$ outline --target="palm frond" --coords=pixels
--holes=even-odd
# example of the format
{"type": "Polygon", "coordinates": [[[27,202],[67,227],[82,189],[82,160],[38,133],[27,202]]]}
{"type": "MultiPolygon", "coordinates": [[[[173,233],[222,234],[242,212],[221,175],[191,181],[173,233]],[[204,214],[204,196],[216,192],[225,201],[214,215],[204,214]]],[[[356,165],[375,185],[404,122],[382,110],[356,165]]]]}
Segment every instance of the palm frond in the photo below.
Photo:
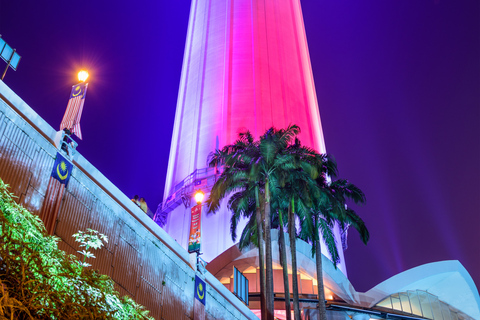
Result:
{"type": "Polygon", "coordinates": [[[336,269],[336,265],[340,262],[340,258],[338,252],[334,235],[333,230],[333,225],[326,220],[320,217],[317,221],[319,230],[322,235],[328,251],[331,257],[335,267],[336,269]]]}
{"type": "Polygon", "coordinates": [[[352,226],[359,232],[361,240],[366,245],[369,240],[369,234],[368,230],[365,225],[364,221],[357,215],[355,211],[349,208],[346,209],[346,214],[348,217],[348,221],[350,224],[352,226]]]}

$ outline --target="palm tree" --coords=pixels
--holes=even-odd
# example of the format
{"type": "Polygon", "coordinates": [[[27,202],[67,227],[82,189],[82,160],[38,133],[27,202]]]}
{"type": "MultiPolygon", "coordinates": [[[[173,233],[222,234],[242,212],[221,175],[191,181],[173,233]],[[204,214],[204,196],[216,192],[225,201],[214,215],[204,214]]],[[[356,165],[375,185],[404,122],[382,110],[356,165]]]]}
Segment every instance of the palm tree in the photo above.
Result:
{"type": "Polygon", "coordinates": [[[288,276],[288,268],[286,248],[284,228],[285,224],[282,210],[278,210],[278,214],[279,222],[278,220],[279,228],[279,249],[280,261],[282,266],[284,286],[285,305],[286,315],[286,320],[291,320],[291,315],[290,294],[288,276]]]}
{"type": "Polygon", "coordinates": [[[276,216],[280,222],[279,245],[282,249],[280,252],[284,274],[284,285],[286,297],[286,303],[287,317],[291,316],[288,312],[290,306],[288,276],[287,272],[286,259],[283,260],[285,244],[284,236],[282,227],[284,220],[288,225],[292,263],[292,276],[293,306],[295,319],[300,319],[299,298],[298,292],[296,254],[296,237],[295,216],[309,210],[304,209],[313,206],[313,200],[312,195],[320,192],[314,179],[318,176],[320,172],[317,168],[328,168],[333,171],[337,169],[333,160],[326,155],[320,155],[313,150],[309,148],[302,146],[299,140],[295,137],[295,142],[286,148],[279,154],[277,163],[278,163],[275,176],[277,187],[272,189],[272,195],[275,200],[272,207],[276,210],[276,216]],[[282,212],[288,211],[288,216],[284,218],[282,212]],[[295,207],[302,209],[296,212],[295,207]]]}
{"type": "MultiPolygon", "coordinates": [[[[279,168],[285,165],[283,154],[300,130],[297,126],[291,125],[285,129],[270,128],[258,141],[254,141],[252,135],[247,131],[239,134],[239,139],[232,145],[225,146],[221,151],[217,150],[211,155],[210,166],[224,165],[224,170],[212,189],[210,196],[207,201],[210,211],[216,211],[219,206],[219,201],[233,191],[244,190],[251,196],[254,191],[256,206],[258,244],[261,244],[261,225],[264,224],[265,230],[264,236],[265,242],[265,261],[266,265],[265,272],[266,319],[273,319],[274,310],[273,299],[273,281],[271,235],[271,223],[272,219],[271,210],[272,191],[277,189],[279,180],[277,176],[282,172],[279,168]],[[262,202],[264,210],[259,207],[262,202]]],[[[259,258],[263,249],[259,248],[259,258]]]]}
{"type": "Polygon", "coordinates": [[[233,213],[231,220],[231,230],[232,240],[236,241],[236,230],[240,217],[251,217],[246,230],[242,233],[242,237],[240,243],[241,248],[246,247],[249,243],[253,243],[258,247],[259,253],[260,285],[260,301],[262,318],[266,318],[266,301],[264,257],[265,253],[263,237],[262,222],[263,221],[260,205],[260,183],[256,181],[252,182],[248,177],[249,171],[250,156],[258,147],[258,142],[254,141],[253,137],[249,131],[239,133],[239,139],[232,145],[227,145],[221,150],[217,150],[209,156],[209,166],[214,167],[223,166],[223,170],[219,178],[213,186],[209,197],[206,202],[209,212],[216,212],[220,207],[220,201],[231,193],[237,191],[231,197],[229,201],[228,207],[233,213]],[[252,227],[256,227],[256,233],[255,237],[251,237],[252,227]],[[255,206],[253,211],[252,202],[255,206]],[[254,215],[255,219],[251,219],[254,215]]]}
{"type": "Polygon", "coordinates": [[[349,199],[358,204],[364,204],[366,199],[364,193],[357,187],[346,180],[338,180],[328,183],[325,173],[316,180],[319,187],[322,191],[316,200],[316,205],[311,211],[311,216],[304,216],[302,223],[302,238],[311,241],[312,245],[312,255],[316,256],[318,298],[319,302],[318,304],[319,320],[326,320],[326,314],[323,277],[322,255],[319,235],[321,234],[329,252],[335,267],[339,261],[339,257],[334,236],[333,229],[337,221],[342,229],[349,225],[353,226],[359,233],[363,242],[366,244],[369,238],[369,234],[362,219],[351,209],[346,206],[346,199],[349,199]]]}

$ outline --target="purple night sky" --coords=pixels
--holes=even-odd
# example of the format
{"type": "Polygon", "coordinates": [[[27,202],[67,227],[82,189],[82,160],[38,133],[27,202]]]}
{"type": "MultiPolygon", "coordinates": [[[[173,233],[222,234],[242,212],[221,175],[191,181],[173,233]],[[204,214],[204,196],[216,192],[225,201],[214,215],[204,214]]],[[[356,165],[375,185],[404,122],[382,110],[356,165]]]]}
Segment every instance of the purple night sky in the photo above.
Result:
{"type": "MultiPolygon", "coordinates": [[[[366,222],[372,237],[367,247],[361,244],[355,231],[351,231],[346,258],[350,281],[358,291],[364,291],[400,272],[425,263],[443,260],[459,260],[471,274],[476,284],[480,284],[480,12],[479,1],[413,0],[327,1],[303,1],[304,18],[327,150],[337,158],[340,175],[358,185],[367,195],[367,205],[355,209],[366,222]]],[[[125,1],[36,1],[0,0],[0,34],[22,57],[18,71],[8,70],[4,82],[54,128],[58,128],[67,104],[71,86],[76,83],[76,71],[84,66],[91,74],[81,125],[83,138],[77,150],[129,197],[137,194],[144,197],[153,211],[162,199],[189,14],[190,1],[150,1],[135,5],[125,1]]]]}

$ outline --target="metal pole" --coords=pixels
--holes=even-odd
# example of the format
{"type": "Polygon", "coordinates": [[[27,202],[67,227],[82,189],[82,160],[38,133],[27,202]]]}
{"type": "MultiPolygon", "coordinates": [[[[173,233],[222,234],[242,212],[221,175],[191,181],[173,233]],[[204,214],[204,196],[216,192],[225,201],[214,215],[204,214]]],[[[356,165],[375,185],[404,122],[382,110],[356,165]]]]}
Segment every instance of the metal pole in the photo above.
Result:
{"type": "Polygon", "coordinates": [[[1,78],[2,82],[4,78],[9,66],[10,66],[10,61],[9,61],[5,69],[1,78]]]}
{"type": "Polygon", "coordinates": [[[4,78],[8,69],[8,67],[9,67],[14,54],[16,52],[16,48],[15,50],[14,48],[11,56],[4,71],[2,76],[1,78],[2,82],[4,78]]]}

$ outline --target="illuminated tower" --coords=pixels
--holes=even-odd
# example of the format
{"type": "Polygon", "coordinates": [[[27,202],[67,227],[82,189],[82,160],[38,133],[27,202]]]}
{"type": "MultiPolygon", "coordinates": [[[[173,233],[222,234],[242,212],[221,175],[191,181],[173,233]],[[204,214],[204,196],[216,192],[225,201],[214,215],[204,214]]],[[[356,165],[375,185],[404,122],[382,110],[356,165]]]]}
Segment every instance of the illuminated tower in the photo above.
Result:
{"type": "MultiPolygon", "coordinates": [[[[257,139],[269,127],[284,128],[290,124],[297,124],[302,130],[299,136],[303,144],[322,153],[326,152],[306,38],[301,8],[299,0],[236,1],[230,0],[192,0],[186,44],[165,188],[164,201],[156,212],[169,234],[186,249],[190,224],[190,200],[194,189],[200,187],[207,190],[214,182],[214,171],[206,170],[208,153],[235,141],[238,131],[249,129],[257,139]]],[[[202,250],[205,261],[210,261],[233,245],[230,234],[230,215],[224,206],[216,215],[202,217],[202,250]]],[[[340,237],[337,229],[337,240],[342,261],[339,267],[345,273],[340,237]]]]}

